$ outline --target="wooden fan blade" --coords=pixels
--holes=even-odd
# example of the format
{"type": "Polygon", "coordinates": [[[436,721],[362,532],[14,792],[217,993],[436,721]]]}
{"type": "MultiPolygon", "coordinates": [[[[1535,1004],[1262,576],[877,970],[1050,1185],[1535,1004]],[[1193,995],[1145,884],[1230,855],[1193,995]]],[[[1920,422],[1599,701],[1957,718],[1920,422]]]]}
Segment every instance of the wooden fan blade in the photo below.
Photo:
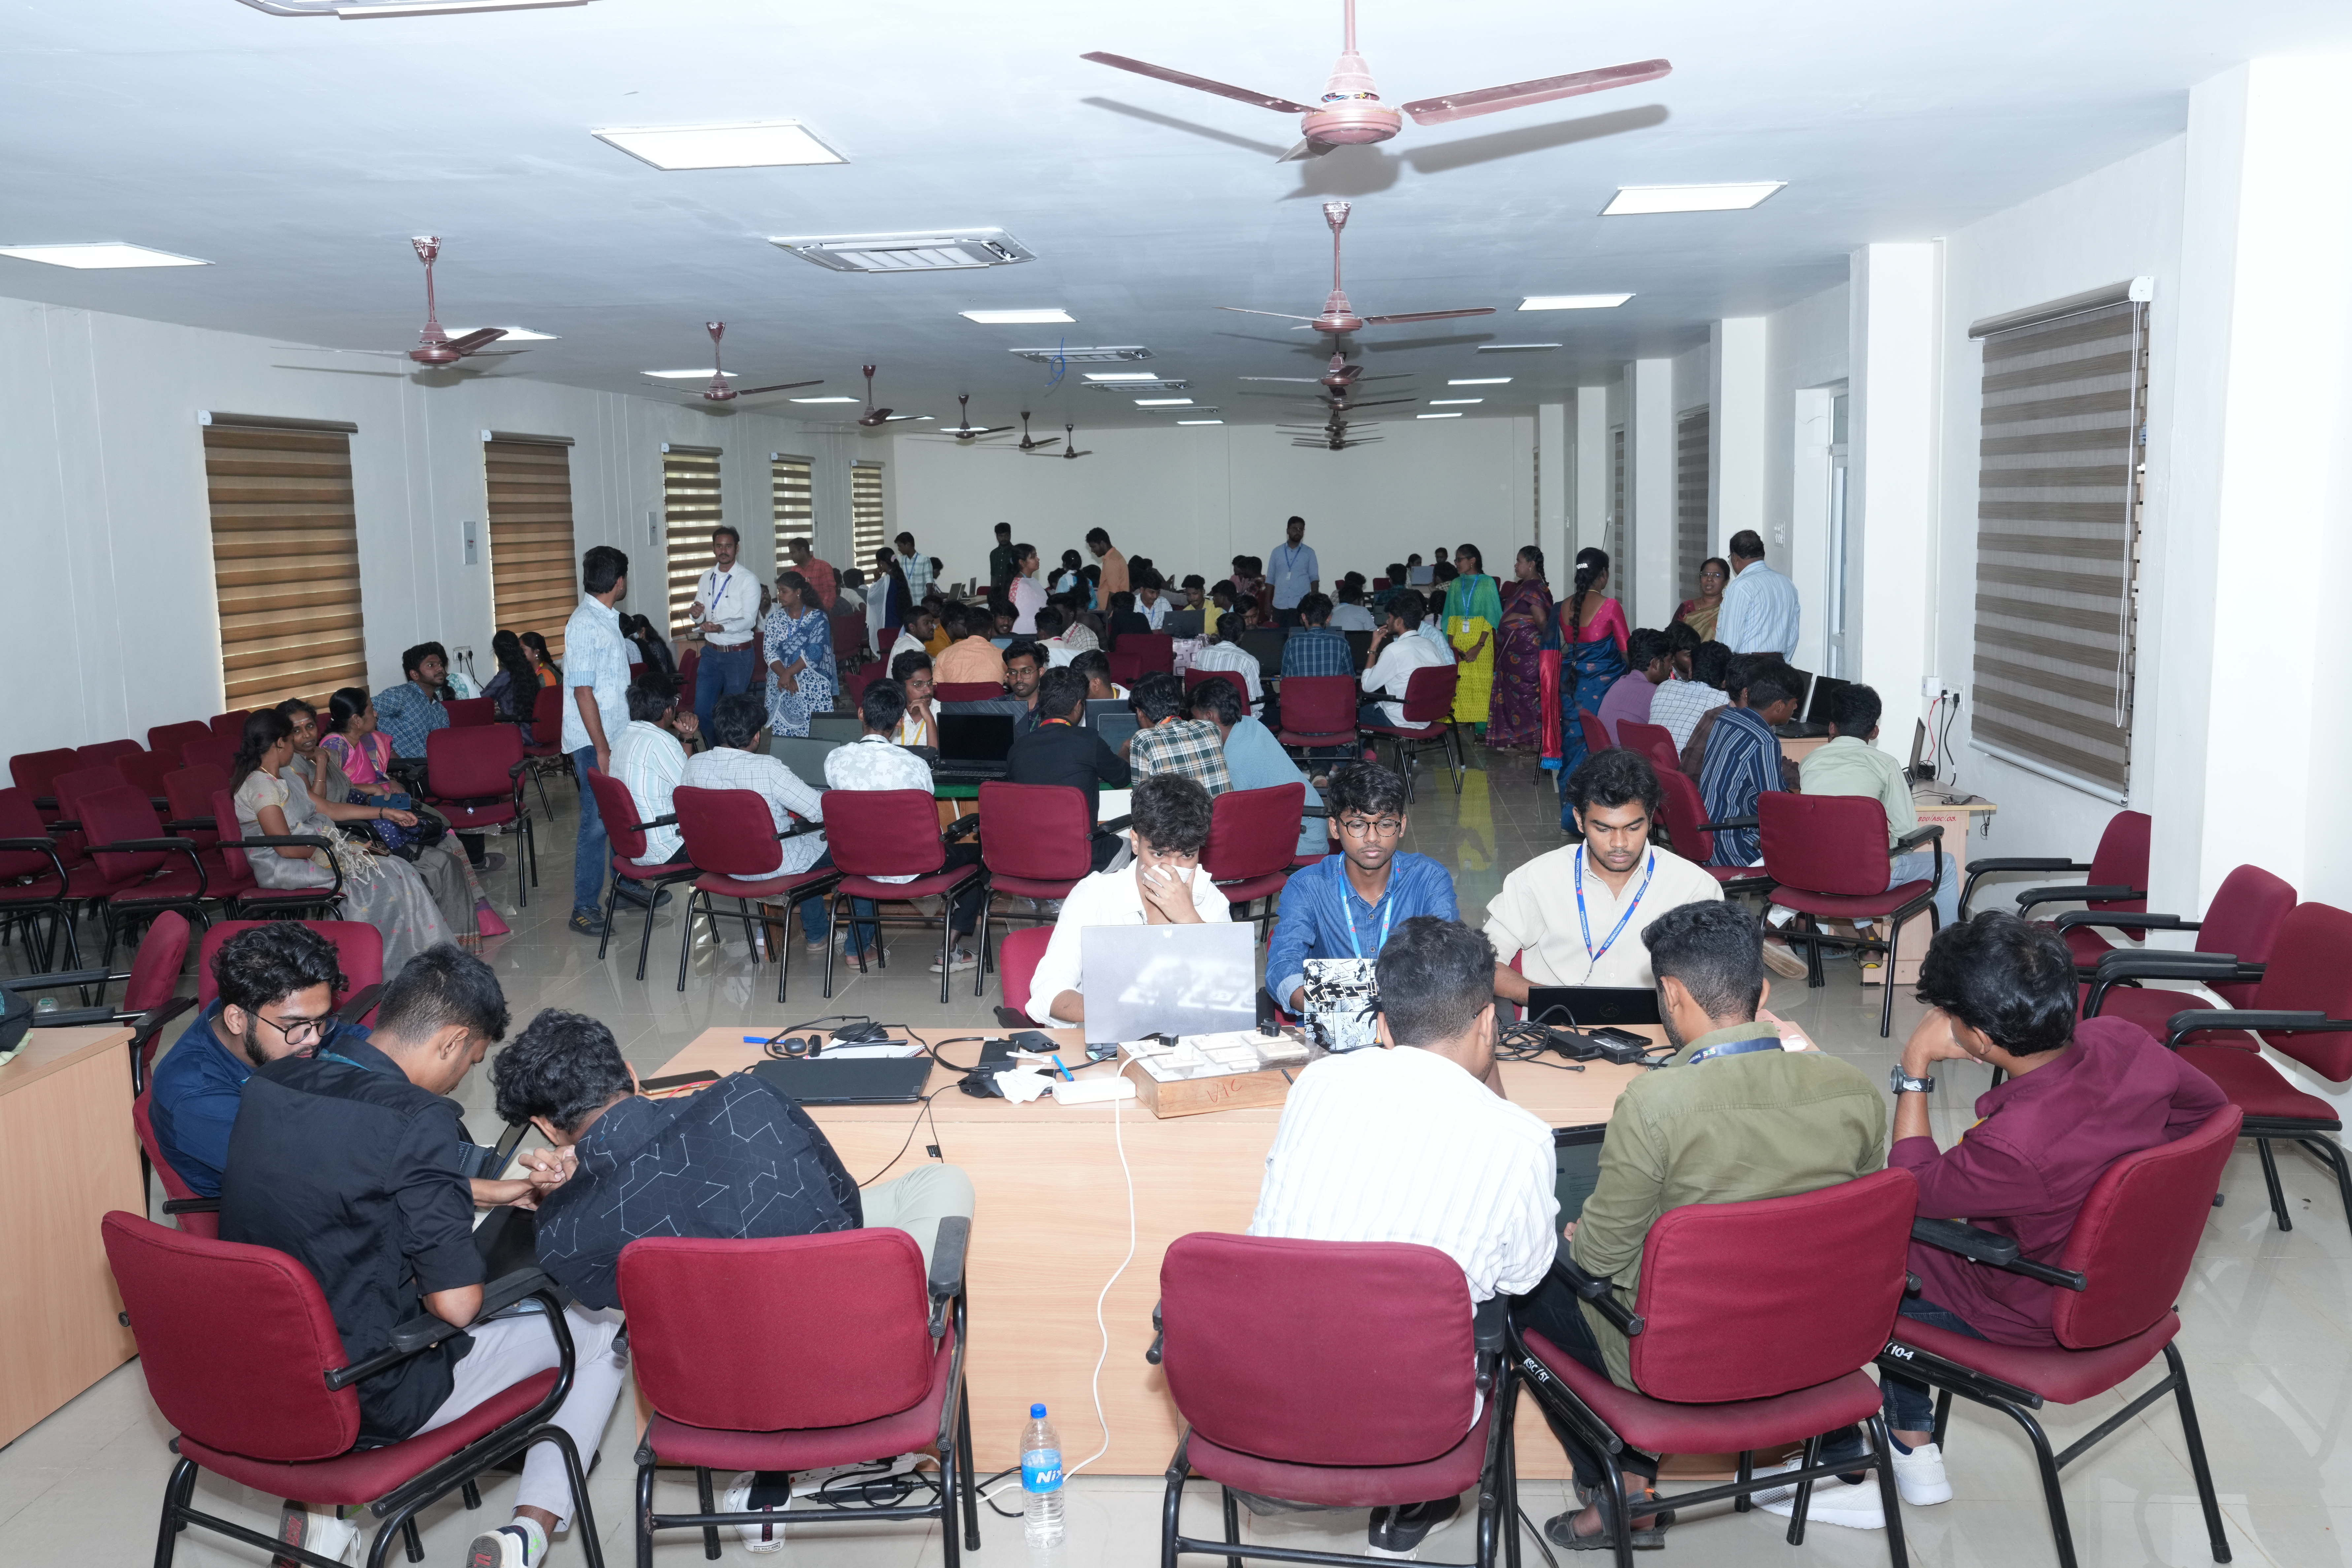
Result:
{"type": "Polygon", "coordinates": [[[1669,61],[1660,58],[1572,73],[1458,94],[1408,102],[1401,107],[1419,125],[1433,125],[1555,100],[1665,78],[1673,68],[1669,61]]]}
{"type": "Polygon", "coordinates": [[[1304,114],[1311,111],[1308,106],[1125,57],[1103,52],[1081,54],[1080,58],[1285,113],[1304,114]]]}
{"type": "Polygon", "coordinates": [[[506,329],[486,328],[469,332],[461,337],[449,340],[447,346],[460,356],[470,354],[506,335],[506,329]]]}
{"type": "Polygon", "coordinates": [[[1494,307],[1476,308],[1390,314],[1363,317],[1366,325],[1405,323],[1453,318],[1482,316],[1496,313],[1494,307]]]}
{"type": "Polygon", "coordinates": [[[1290,313],[1273,312],[1237,307],[1217,306],[1218,309],[1230,311],[1255,314],[1290,321],[1311,322],[1318,319],[1310,316],[1301,316],[1290,313]]]}
{"type": "Polygon", "coordinates": [[[751,388],[737,389],[737,396],[744,396],[822,384],[822,378],[785,384],[777,384],[751,388]]]}

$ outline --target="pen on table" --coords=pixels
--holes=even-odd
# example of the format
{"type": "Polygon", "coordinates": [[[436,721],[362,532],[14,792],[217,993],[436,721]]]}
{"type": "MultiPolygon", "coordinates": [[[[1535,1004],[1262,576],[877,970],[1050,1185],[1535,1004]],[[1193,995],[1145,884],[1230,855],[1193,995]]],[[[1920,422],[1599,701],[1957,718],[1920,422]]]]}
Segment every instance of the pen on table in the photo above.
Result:
{"type": "Polygon", "coordinates": [[[1056,1070],[1060,1072],[1065,1080],[1074,1081],[1072,1075],[1062,1061],[1059,1056],[1055,1054],[1051,1057],[1056,1070]]]}

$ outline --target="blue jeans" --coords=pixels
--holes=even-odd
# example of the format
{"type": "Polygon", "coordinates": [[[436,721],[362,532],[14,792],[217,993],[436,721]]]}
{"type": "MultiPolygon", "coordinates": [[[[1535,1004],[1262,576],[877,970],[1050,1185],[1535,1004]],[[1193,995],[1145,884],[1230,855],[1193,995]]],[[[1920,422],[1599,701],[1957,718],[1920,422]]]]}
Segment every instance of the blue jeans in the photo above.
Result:
{"type": "MultiPolygon", "coordinates": [[[[855,898],[852,902],[855,947],[861,952],[877,942],[878,928],[873,920],[877,911],[874,900],[855,898]]],[[[831,900],[829,897],[804,900],[800,907],[805,938],[811,943],[819,942],[826,937],[831,900]]],[[[809,869],[829,869],[834,863],[829,847],[809,869]]],[[[845,944],[845,952],[851,951],[850,945],[845,944]]]]}
{"type": "MultiPolygon", "coordinates": [[[[1928,1385],[1882,1368],[1880,1378],[1885,1416],[1890,1431],[1933,1431],[1933,1405],[1928,1385]]],[[[1920,1298],[1906,1297],[1900,1304],[1899,1316],[1979,1341],[1985,1337],[1950,1310],[1920,1298]]],[[[1860,1426],[1844,1426],[1823,1436],[1821,1456],[1824,1461],[1857,1458],[1867,1450],[1860,1426]]]]}
{"type": "Polygon", "coordinates": [[[573,912],[587,911],[601,916],[602,895],[609,860],[609,837],[597,811],[596,797],[587,784],[588,775],[595,770],[596,753],[593,745],[581,747],[572,753],[579,781],[580,823],[576,838],[573,903],[573,912]]]}
{"type": "Polygon", "coordinates": [[[699,659],[693,703],[704,737],[711,735],[715,705],[721,696],[750,691],[755,672],[755,652],[751,643],[736,648],[722,648],[705,644],[699,659]]]}
{"type": "MultiPolygon", "coordinates": [[[[1943,858],[1943,877],[1935,888],[1934,903],[1941,929],[1948,929],[1958,922],[1959,879],[1954,860],[1948,855],[1943,858]]],[[[1890,861],[1888,889],[1907,881],[1927,879],[1935,874],[1935,851],[1921,850],[1893,858],[1890,861]]]]}

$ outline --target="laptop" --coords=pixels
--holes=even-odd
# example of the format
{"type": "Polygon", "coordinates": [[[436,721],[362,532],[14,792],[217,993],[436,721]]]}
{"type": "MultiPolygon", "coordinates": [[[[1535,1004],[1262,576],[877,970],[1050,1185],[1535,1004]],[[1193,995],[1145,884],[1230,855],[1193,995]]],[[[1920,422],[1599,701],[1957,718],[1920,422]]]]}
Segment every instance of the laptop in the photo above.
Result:
{"type": "MultiPolygon", "coordinates": [[[[1811,678],[1810,700],[1801,704],[1797,716],[1777,727],[1774,733],[1785,739],[1820,738],[1828,735],[1834,700],[1851,683],[1837,678],[1821,676],[1811,678]]],[[[1791,671],[1801,678],[1802,672],[1791,671]]]]}
{"type": "Polygon", "coordinates": [[[803,1106],[822,1106],[915,1103],[920,1100],[933,1064],[928,1057],[831,1058],[822,1055],[807,1058],[764,1059],[751,1068],[803,1106]]]}
{"type": "MultiPolygon", "coordinates": [[[[1601,1148],[1606,1131],[1606,1123],[1555,1128],[1552,1131],[1555,1152],[1555,1190],[1559,1204],[1557,1225],[1562,1227],[1580,1216],[1581,1208],[1596,1184],[1601,1148]]],[[[1558,1256],[1567,1258],[1569,1243],[1564,1237],[1558,1243],[1558,1256]]]]}
{"type": "Polygon", "coordinates": [[[812,788],[821,792],[826,787],[825,761],[832,752],[839,749],[845,742],[830,736],[821,737],[813,734],[806,737],[770,736],[767,752],[812,788]]]}
{"type": "Polygon", "coordinates": [[[808,738],[848,743],[857,741],[863,734],[862,718],[856,713],[819,712],[809,715],[808,738]]]}
{"type": "Polygon", "coordinates": [[[1005,775],[1009,752],[1014,741],[1015,720],[1009,714],[942,711],[936,715],[940,736],[940,761],[932,768],[935,779],[947,782],[998,780],[1005,775]]]}
{"type": "Polygon", "coordinates": [[[1116,753],[1137,731],[1140,723],[1132,710],[1121,700],[1113,700],[1110,706],[1116,710],[1097,714],[1089,703],[1088,724],[1116,753]]]}
{"type": "Polygon", "coordinates": [[[1203,635],[1204,615],[1200,608],[1171,611],[1165,619],[1160,629],[1165,633],[1181,640],[1197,638],[1203,635]]]}
{"type": "Polygon", "coordinates": [[[1934,782],[1937,770],[1922,761],[1927,743],[1927,728],[1924,720],[1915,720],[1915,731],[1906,772],[1906,777],[1915,782],[1934,782]]]}
{"type": "Polygon", "coordinates": [[[1655,990],[1639,987],[1564,986],[1530,986],[1527,1012],[1528,1021],[1572,1028],[1655,1026],[1661,1023],[1655,990]]]}
{"type": "Polygon", "coordinates": [[[1248,923],[1221,921],[1194,924],[1085,927],[1081,932],[1081,988],[1086,1000],[1085,1035],[1088,1045],[1134,1040],[1156,1034],[1175,1036],[1247,1031],[1256,1027],[1255,931],[1248,923]]]}
{"type": "Polygon", "coordinates": [[[1790,719],[1774,727],[1774,734],[1784,739],[1819,738],[1826,733],[1825,725],[1808,721],[1809,706],[1808,698],[1817,679],[1813,675],[1780,661],[1783,674],[1795,682],[1797,707],[1790,719]]]}
{"type": "Polygon", "coordinates": [[[1089,729],[1100,729],[1100,720],[1132,715],[1129,700],[1120,698],[1094,699],[1090,698],[1086,700],[1083,726],[1089,729]]]}

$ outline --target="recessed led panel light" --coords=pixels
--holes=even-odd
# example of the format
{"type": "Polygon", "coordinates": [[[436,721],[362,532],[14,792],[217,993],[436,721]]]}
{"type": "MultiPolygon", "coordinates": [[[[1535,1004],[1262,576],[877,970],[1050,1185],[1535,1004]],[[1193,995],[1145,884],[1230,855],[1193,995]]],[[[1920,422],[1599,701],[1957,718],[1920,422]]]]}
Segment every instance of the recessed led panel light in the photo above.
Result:
{"type": "Polygon", "coordinates": [[[1192,406],[1195,400],[1188,397],[1181,398],[1139,398],[1134,400],[1136,405],[1145,407],[1192,406]]]}
{"type": "Polygon", "coordinates": [[[1483,398],[1472,398],[1430,399],[1432,407],[1453,405],[1475,405],[1483,402],[1483,398]]]}
{"type": "Polygon", "coordinates": [[[206,261],[123,242],[101,242],[98,243],[0,247],[0,255],[80,269],[100,269],[212,265],[206,261]]]}
{"type": "Polygon", "coordinates": [[[1523,299],[1519,310],[1528,311],[1616,308],[1626,302],[1633,295],[1626,293],[1530,296],[1523,299]]]}
{"type": "Polygon", "coordinates": [[[797,121],[782,121],[720,125],[597,129],[591,132],[596,138],[660,170],[679,170],[845,163],[847,160],[821,142],[797,121]]]}
{"type": "MultiPolygon", "coordinates": [[[[559,341],[559,335],[541,332],[519,327],[510,326],[501,329],[504,335],[500,342],[523,342],[559,341]]],[[[449,327],[445,330],[450,337],[457,338],[482,329],[449,327]]]]}
{"type": "Polygon", "coordinates": [[[1221,419],[1181,419],[1174,422],[1180,426],[1218,426],[1224,422],[1221,419]]]}
{"type": "Polygon", "coordinates": [[[1034,324],[1075,323],[1075,319],[1065,310],[1057,308],[1045,309],[965,310],[960,313],[966,319],[979,324],[1034,324]]]}
{"type": "Polygon", "coordinates": [[[1661,185],[1621,187],[1600,216],[1617,216],[1750,209],[1783,187],[1787,182],[1752,182],[1712,184],[1661,185]]]}
{"type": "Polygon", "coordinates": [[[1519,343],[1480,344],[1475,352],[1482,353],[1500,352],[1538,351],[1557,350],[1563,345],[1558,342],[1523,342],[1519,343]]]}
{"type": "Polygon", "coordinates": [[[1458,413],[1448,413],[1444,414],[1423,414],[1415,416],[1416,419],[1424,420],[1456,418],[1465,416],[1458,413]]]}
{"type": "Polygon", "coordinates": [[[1507,384],[1514,378],[1504,376],[1500,377],[1469,378],[1458,378],[1450,380],[1446,384],[1454,386],[1504,384],[1507,384]]]}
{"type": "Polygon", "coordinates": [[[795,404],[818,405],[848,404],[860,402],[858,398],[847,395],[797,397],[787,400],[795,404]]]}
{"type": "Polygon", "coordinates": [[[650,370],[640,373],[646,375],[660,379],[685,380],[711,378],[716,373],[732,380],[739,373],[715,372],[710,369],[678,369],[675,370],[650,370]]]}
{"type": "Polygon", "coordinates": [[[1096,383],[1142,382],[1157,381],[1164,378],[1152,373],[1084,373],[1086,381],[1096,383]]]}

